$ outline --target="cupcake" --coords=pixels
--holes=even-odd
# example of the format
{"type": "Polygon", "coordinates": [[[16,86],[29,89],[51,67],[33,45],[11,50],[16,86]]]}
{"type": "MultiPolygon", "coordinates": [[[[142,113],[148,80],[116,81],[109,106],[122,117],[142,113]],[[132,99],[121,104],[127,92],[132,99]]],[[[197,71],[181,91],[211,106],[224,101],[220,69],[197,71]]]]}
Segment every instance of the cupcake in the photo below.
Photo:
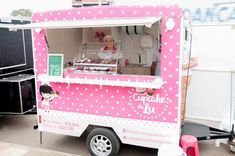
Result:
{"type": "Polygon", "coordinates": [[[147,87],[146,92],[149,96],[151,96],[155,93],[155,89],[149,88],[148,89],[147,87]]]}
{"type": "Polygon", "coordinates": [[[141,93],[139,94],[144,94],[146,89],[144,88],[136,88],[136,92],[141,93]]]}

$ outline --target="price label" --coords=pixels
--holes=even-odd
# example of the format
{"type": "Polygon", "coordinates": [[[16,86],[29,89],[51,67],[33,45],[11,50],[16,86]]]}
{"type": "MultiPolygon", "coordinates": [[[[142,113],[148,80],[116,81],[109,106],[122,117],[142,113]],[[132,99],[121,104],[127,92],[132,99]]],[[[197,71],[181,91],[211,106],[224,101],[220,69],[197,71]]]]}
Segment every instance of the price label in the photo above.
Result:
{"type": "Polygon", "coordinates": [[[48,76],[57,76],[62,77],[63,73],[63,54],[48,54],[48,76]]]}

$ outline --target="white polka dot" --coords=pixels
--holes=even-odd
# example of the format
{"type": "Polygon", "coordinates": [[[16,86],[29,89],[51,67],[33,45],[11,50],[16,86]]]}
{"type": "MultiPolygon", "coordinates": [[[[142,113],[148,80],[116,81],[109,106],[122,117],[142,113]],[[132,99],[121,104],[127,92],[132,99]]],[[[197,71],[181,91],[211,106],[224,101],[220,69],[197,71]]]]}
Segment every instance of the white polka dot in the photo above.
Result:
{"type": "Polygon", "coordinates": [[[56,14],[60,16],[62,14],[59,12],[56,14]]]}
{"type": "Polygon", "coordinates": [[[164,41],[164,45],[167,45],[169,43],[165,42],[164,41]]]}
{"type": "Polygon", "coordinates": [[[89,9],[88,14],[91,14],[91,11],[89,9]]]}
{"type": "Polygon", "coordinates": [[[91,98],[93,95],[94,94],[90,94],[91,98]]]}
{"type": "Polygon", "coordinates": [[[170,39],[173,39],[173,35],[170,35],[170,39]]]}
{"type": "Polygon", "coordinates": [[[151,13],[148,11],[147,10],[146,15],[149,15],[151,13]]]}
{"type": "Polygon", "coordinates": [[[76,13],[80,15],[80,11],[79,11],[76,13]]]}
{"type": "Polygon", "coordinates": [[[136,15],[137,13],[137,11],[132,12],[136,15]]]}
{"type": "Polygon", "coordinates": [[[121,103],[118,101],[115,103],[118,105],[121,103]]]}
{"type": "Polygon", "coordinates": [[[83,96],[83,93],[80,93],[81,96],[83,96]]]}
{"type": "Polygon", "coordinates": [[[110,14],[113,14],[115,12],[112,10],[111,9],[110,14]]]}
{"type": "Polygon", "coordinates": [[[119,90],[115,91],[118,93],[119,93],[119,90]]]}
{"type": "Polygon", "coordinates": [[[169,75],[170,79],[172,76],[170,73],[169,75]]]}
{"type": "Polygon", "coordinates": [[[100,97],[103,97],[103,94],[101,94],[100,97]]]}
{"type": "Polygon", "coordinates": [[[102,109],[105,107],[102,105],[99,107],[102,109]]]}
{"type": "Polygon", "coordinates": [[[76,98],[77,102],[79,99],[80,98],[76,98]]]}
{"type": "Polygon", "coordinates": [[[102,14],[102,11],[100,9],[98,13],[101,14],[102,14]]]}
{"type": "Polygon", "coordinates": [[[171,15],[175,15],[175,12],[171,12],[171,15]]]}
{"type": "Polygon", "coordinates": [[[162,12],[157,13],[160,15],[162,15],[162,12]]]}
{"type": "Polygon", "coordinates": [[[168,50],[171,52],[174,50],[171,48],[168,50]]]}
{"type": "Polygon", "coordinates": [[[167,68],[164,68],[163,71],[167,71],[167,68]]]}
{"type": "Polygon", "coordinates": [[[67,97],[67,100],[69,100],[69,97],[67,97]]]}
{"type": "Polygon", "coordinates": [[[125,11],[122,11],[122,14],[125,14],[125,11]]]}
{"type": "Polygon", "coordinates": [[[170,65],[172,65],[172,62],[167,63],[170,65]]]}

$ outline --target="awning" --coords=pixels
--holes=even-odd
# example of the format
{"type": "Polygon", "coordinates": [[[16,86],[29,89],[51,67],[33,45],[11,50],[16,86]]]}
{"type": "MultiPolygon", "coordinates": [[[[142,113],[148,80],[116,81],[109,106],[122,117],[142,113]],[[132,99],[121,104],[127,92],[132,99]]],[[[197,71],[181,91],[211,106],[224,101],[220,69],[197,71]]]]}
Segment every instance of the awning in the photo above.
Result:
{"type": "Polygon", "coordinates": [[[68,20],[62,20],[54,21],[40,22],[27,24],[15,25],[6,24],[2,25],[0,23],[0,28],[19,29],[34,29],[38,28],[45,29],[51,29],[70,28],[82,28],[101,27],[108,27],[127,26],[142,26],[151,27],[152,25],[153,24],[161,19],[161,17],[140,17],[136,18],[130,17],[132,18],[112,18],[92,19],[88,19],[68,20]]]}

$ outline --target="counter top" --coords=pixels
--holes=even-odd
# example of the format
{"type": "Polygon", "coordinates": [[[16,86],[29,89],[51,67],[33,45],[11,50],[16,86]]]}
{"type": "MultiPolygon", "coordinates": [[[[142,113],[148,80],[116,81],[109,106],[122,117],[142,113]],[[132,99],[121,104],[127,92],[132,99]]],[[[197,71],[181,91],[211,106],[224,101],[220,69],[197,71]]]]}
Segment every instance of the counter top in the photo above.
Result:
{"type": "Polygon", "coordinates": [[[52,82],[69,83],[86,84],[95,85],[99,85],[118,86],[127,87],[152,88],[159,89],[164,83],[161,77],[154,76],[136,75],[107,74],[87,73],[78,73],[80,74],[69,73],[65,72],[67,73],[64,73],[63,77],[59,77],[49,76],[45,74],[38,75],[38,80],[44,82],[52,82]]]}

